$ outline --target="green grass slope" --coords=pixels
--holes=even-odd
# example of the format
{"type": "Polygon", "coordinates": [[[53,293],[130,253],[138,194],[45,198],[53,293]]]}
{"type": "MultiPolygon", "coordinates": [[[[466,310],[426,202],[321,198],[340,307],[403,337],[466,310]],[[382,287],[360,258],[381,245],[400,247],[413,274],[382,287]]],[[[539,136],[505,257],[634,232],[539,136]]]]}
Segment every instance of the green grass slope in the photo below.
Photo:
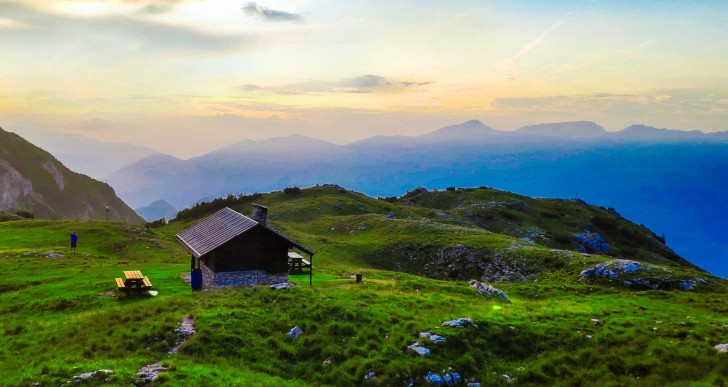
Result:
{"type": "Polygon", "coordinates": [[[217,199],[180,212],[174,223],[186,225],[227,205],[245,214],[250,213],[253,201],[271,207],[270,225],[319,250],[315,258],[333,266],[348,264],[400,271],[442,279],[480,279],[502,281],[524,280],[548,272],[574,271],[588,263],[597,263],[612,258],[622,258],[649,263],[675,272],[699,277],[705,274],[676,254],[646,227],[629,222],[614,211],[576,201],[536,199],[488,188],[461,189],[433,192],[417,189],[399,198],[375,199],[331,184],[302,190],[217,199]],[[574,235],[588,230],[602,234],[611,250],[606,256],[577,253],[579,245],[574,235]]]}
{"type": "Polygon", "coordinates": [[[105,219],[106,215],[105,206],[110,206],[109,217],[114,220],[142,223],[143,219],[117,197],[113,189],[107,184],[95,180],[87,176],[73,172],[67,168],[50,154],[32,144],[16,134],[0,129],[0,210],[20,210],[29,211],[39,218],[76,219],[105,219]]]}
{"type": "MultiPolygon", "coordinates": [[[[710,279],[690,292],[655,290],[637,291],[607,283],[580,280],[579,271],[613,257],[581,254],[526,242],[518,237],[493,232],[457,216],[459,209],[433,208],[399,199],[392,203],[332,187],[320,187],[289,194],[281,192],[208,204],[181,213],[178,221],[154,230],[122,223],[26,220],[0,223],[0,346],[0,385],[56,385],[84,372],[110,368],[109,385],[127,385],[136,381],[134,374],[141,366],[159,361],[169,369],[155,382],[160,385],[333,386],[364,385],[425,385],[423,375],[451,368],[486,385],[507,385],[504,374],[515,379],[514,385],[725,385],[728,381],[728,357],[712,347],[728,341],[728,290],[724,281],[665,257],[652,263],[684,276],[700,276],[710,279]],[[277,292],[264,287],[192,293],[179,274],[189,271],[189,256],[175,243],[172,235],[224,203],[248,214],[252,201],[269,205],[269,224],[315,250],[314,287],[308,287],[308,275],[290,277],[304,286],[277,292]],[[493,283],[508,294],[509,303],[480,296],[464,281],[471,274],[496,275],[485,270],[454,272],[443,266],[428,267],[442,250],[460,245],[478,252],[473,259],[506,270],[513,261],[524,262],[498,276],[507,282],[493,283]],[[113,278],[136,268],[152,279],[159,296],[127,298],[116,294],[113,278]],[[167,353],[176,340],[175,329],[182,316],[193,316],[197,331],[175,355],[167,353]],[[423,331],[441,334],[448,342],[435,345],[420,341],[433,352],[424,358],[407,349],[423,331]],[[462,317],[472,318],[476,325],[461,329],[440,327],[441,322],[462,317]],[[78,254],[70,255],[65,240],[71,230],[81,236],[78,254]],[[285,332],[297,324],[305,333],[294,342],[285,332]],[[364,273],[364,282],[356,285],[350,273],[364,273]],[[432,213],[446,210],[452,219],[432,213]],[[493,264],[496,254],[506,266],[493,264]],[[442,273],[456,273],[445,281],[442,273]]],[[[104,384],[103,378],[88,383],[104,384]]]]}

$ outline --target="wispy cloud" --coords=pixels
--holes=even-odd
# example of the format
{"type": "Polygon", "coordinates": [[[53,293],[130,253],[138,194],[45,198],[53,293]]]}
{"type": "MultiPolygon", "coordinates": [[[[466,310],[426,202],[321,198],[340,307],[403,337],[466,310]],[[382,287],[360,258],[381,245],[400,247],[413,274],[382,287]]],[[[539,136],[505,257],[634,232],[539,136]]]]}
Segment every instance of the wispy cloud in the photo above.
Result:
{"type": "Polygon", "coordinates": [[[0,2],[0,14],[6,19],[28,27],[12,29],[0,33],[0,45],[14,45],[32,47],[40,42],[50,47],[61,47],[73,41],[73,47],[91,49],[97,52],[112,53],[119,55],[130,52],[165,52],[176,51],[213,52],[245,48],[252,44],[252,36],[237,34],[213,34],[188,27],[155,23],[124,15],[87,18],[57,14],[39,10],[20,3],[12,2],[0,2]]]}
{"type": "Polygon", "coordinates": [[[609,115],[644,114],[656,116],[670,114],[700,114],[724,112],[728,112],[728,94],[717,94],[703,90],[669,89],[671,90],[654,90],[631,94],[599,93],[576,95],[558,95],[531,97],[509,98],[498,98],[491,103],[491,107],[498,111],[524,114],[539,112],[551,112],[564,113],[577,112],[609,115]]]}
{"type": "Polygon", "coordinates": [[[542,43],[548,34],[553,31],[560,27],[563,23],[572,13],[568,13],[565,17],[560,20],[545,30],[537,37],[522,47],[522,49],[510,60],[514,61],[526,54],[535,48],[542,43]]]}
{"type": "Polygon", "coordinates": [[[279,10],[275,10],[263,7],[254,2],[247,2],[242,9],[246,16],[259,18],[265,21],[278,22],[299,22],[303,21],[303,17],[299,14],[279,10]]]}
{"type": "Polygon", "coordinates": [[[376,75],[369,74],[350,78],[346,78],[332,81],[314,80],[275,86],[263,86],[255,84],[248,84],[239,86],[239,89],[249,91],[262,91],[271,92],[279,94],[301,94],[324,93],[368,93],[401,92],[416,91],[418,87],[424,86],[434,83],[431,81],[399,81],[376,75]]]}

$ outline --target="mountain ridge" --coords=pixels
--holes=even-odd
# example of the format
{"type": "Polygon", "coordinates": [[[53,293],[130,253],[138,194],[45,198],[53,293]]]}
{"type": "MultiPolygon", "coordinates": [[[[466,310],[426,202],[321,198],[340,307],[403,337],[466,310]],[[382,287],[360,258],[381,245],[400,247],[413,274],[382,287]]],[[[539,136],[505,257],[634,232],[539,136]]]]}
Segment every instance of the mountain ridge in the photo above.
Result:
{"type": "Polygon", "coordinates": [[[147,147],[142,147],[120,142],[108,142],[77,134],[66,134],[36,130],[21,128],[17,133],[30,142],[54,155],[60,161],[72,170],[85,174],[96,179],[102,179],[108,175],[124,167],[149,156],[160,154],[157,150],[147,147]]]}
{"type": "Polygon", "coordinates": [[[0,211],[28,211],[38,218],[87,219],[106,219],[106,205],[111,219],[138,223],[144,221],[117,196],[113,188],[109,184],[97,181],[85,175],[74,172],[69,169],[49,153],[27,141],[17,134],[0,129],[0,211]]]}

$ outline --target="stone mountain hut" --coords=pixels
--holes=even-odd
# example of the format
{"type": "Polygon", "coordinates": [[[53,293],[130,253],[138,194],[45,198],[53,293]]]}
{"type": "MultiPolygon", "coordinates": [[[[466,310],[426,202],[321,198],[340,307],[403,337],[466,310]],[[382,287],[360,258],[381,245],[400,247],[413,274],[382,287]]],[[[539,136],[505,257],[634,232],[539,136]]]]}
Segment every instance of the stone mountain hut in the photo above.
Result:
{"type": "Polygon", "coordinates": [[[289,254],[293,257],[301,257],[290,249],[297,249],[312,258],[314,253],[305,247],[287,238],[267,226],[267,207],[253,203],[253,214],[250,218],[226,207],[179,233],[174,238],[191,254],[192,288],[196,290],[287,282],[289,254]]]}

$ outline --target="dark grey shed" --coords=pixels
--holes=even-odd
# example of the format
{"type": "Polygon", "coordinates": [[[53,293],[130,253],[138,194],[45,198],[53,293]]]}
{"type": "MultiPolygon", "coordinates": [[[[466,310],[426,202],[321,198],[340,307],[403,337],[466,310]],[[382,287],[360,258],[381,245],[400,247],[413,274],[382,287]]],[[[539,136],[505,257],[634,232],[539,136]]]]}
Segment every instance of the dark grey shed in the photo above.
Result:
{"type": "Polygon", "coordinates": [[[256,284],[287,281],[288,261],[288,250],[294,248],[308,254],[311,259],[315,252],[286,237],[267,226],[267,208],[260,205],[254,205],[253,219],[226,207],[181,232],[174,237],[191,255],[191,263],[193,288],[213,288],[235,286],[248,286],[256,284]]]}

